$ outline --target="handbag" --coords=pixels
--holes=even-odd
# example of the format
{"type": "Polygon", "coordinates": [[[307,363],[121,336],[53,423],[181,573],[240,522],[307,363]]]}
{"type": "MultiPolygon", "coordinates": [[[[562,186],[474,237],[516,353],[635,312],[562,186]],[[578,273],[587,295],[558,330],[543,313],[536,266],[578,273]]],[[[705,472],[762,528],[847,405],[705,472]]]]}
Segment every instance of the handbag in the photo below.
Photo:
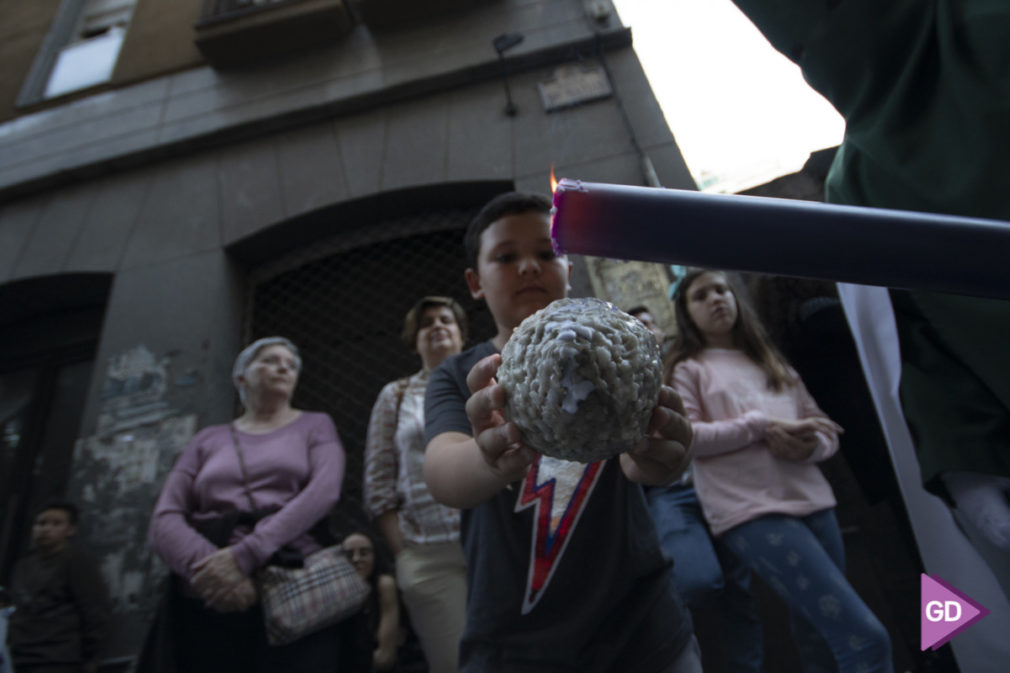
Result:
{"type": "MultiPolygon", "coordinates": [[[[256,571],[254,580],[260,596],[266,633],[270,645],[283,645],[343,620],[361,610],[369,596],[371,589],[347,558],[341,546],[335,545],[320,550],[304,558],[301,567],[286,567],[269,564],[256,571]]],[[[250,486],[243,454],[234,425],[230,425],[231,433],[241,470],[245,492],[253,511],[256,507],[250,486]]]]}

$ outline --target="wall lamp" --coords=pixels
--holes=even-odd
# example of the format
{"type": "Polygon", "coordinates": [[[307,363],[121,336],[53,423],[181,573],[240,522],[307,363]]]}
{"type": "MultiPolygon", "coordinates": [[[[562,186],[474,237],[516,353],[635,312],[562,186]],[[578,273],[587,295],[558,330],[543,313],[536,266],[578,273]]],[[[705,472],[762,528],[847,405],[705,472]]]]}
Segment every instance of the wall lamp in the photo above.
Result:
{"type": "Polygon", "coordinates": [[[506,94],[507,103],[504,111],[507,116],[516,116],[518,109],[512,98],[508,77],[508,69],[504,59],[504,52],[514,47],[523,41],[524,35],[520,33],[504,33],[497,36],[493,39],[493,46],[498,55],[506,94]]]}

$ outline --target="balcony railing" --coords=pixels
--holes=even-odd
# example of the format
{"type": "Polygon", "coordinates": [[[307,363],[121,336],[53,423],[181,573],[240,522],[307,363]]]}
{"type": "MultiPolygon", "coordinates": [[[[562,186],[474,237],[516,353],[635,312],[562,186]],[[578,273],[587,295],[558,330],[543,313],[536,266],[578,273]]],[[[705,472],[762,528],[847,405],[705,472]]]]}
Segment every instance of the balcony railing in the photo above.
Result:
{"type": "Polygon", "coordinates": [[[204,0],[200,19],[196,26],[201,27],[209,24],[238,19],[242,17],[274,9],[278,6],[298,3],[303,0],[204,0]]]}

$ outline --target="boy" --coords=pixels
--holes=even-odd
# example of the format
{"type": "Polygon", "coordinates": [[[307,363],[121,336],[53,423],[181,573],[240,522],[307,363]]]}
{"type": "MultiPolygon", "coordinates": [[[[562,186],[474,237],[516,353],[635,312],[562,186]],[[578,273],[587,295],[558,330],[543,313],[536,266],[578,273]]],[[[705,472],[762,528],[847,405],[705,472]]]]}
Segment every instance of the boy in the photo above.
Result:
{"type": "Polygon", "coordinates": [[[12,659],[18,672],[73,673],[97,671],[98,648],[104,636],[108,617],[105,586],[97,565],[91,557],[72,547],[69,541],[77,531],[78,509],[71,502],[52,502],[45,505],[35,517],[32,534],[35,550],[17,562],[13,570],[12,595],[16,608],[10,618],[9,635],[12,659]]]}
{"type": "Polygon", "coordinates": [[[493,378],[500,362],[500,351],[516,326],[526,317],[567,294],[571,264],[554,253],[550,239],[550,202],[539,196],[510,193],[489,201],[468,228],[465,239],[468,265],[465,275],[472,297],[485,300],[498,328],[496,337],[444,362],[431,376],[425,402],[426,432],[425,478],[435,499],[462,510],[462,535],[467,563],[467,623],[460,647],[461,673],[542,673],[558,671],[642,673],[693,673],[701,670],[689,620],[669,580],[669,563],[663,558],[639,483],[671,483],[688,464],[691,429],[674,390],[664,386],[650,423],[650,434],[633,450],[616,458],[587,465],[543,457],[522,444],[518,428],[503,417],[504,393],[493,378]]]}

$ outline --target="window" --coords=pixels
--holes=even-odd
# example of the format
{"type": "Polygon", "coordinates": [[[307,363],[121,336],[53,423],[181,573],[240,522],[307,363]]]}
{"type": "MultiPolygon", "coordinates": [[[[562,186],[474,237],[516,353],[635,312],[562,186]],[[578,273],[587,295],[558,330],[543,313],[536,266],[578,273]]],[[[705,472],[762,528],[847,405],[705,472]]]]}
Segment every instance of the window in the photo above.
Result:
{"type": "Polygon", "coordinates": [[[111,77],[136,0],[63,0],[48,34],[41,47],[18,100],[18,105],[25,105],[107,82],[111,77]]]}

